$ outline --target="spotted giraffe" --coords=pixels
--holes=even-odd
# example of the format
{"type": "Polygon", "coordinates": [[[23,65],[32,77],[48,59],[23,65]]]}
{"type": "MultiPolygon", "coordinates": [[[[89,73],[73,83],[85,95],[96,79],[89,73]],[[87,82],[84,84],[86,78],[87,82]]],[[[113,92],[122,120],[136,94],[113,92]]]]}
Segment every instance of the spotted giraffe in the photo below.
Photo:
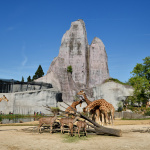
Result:
{"type": "MultiPolygon", "coordinates": [[[[100,114],[99,109],[94,109],[91,111],[92,115],[92,120],[98,122],[96,123],[100,123],[100,118],[99,120],[100,114]]],[[[86,112],[86,109],[88,106],[89,105],[93,102],[89,100],[86,95],[84,91],[82,89],[81,91],[76,94],[78,95],[82,95],[84,97],[84,101],[85,101],[87,105],[84,109],[83,107],[83,112],[86,112]]]]}
{"type": "Polygon", "coordinates": [[[114,114],[115,110],[112,104],[109,105],[112,105],[112,109],[111,107],[110,109],[105,106],[106,105],[101,105],[99,108],[100,112],[101,124],[102,125],[103,125],[102,118],[102,113],[104,116],[104,124],[107,124],[107,121],[110,125],[110,120],[111,118],[111,122],[113,126],[114,114]]]}
{"type": "MultiPolygon", "coordinates": [[[[102,114],[104,114],[104,120],[105,124],[107,124],[106,120],[107,118],[110,124],[110,119],[111,117],[111,121],[113,125],[114,114],[115,110],[112,104],[108,103],[106,100],[102,99],[97,99],[99,100],[96,100],[91,103],[87,106],[86,111],[90,112],[91,111],[96,108],[99,107],[100,112],[100,116],[102,114]]],[[[102,120],[101,121],[102,123],[102,120]]]]}
{"type": "Polygon", "coordinates": [[[73,102],[70,106],[66,108],[65,112],[68,113],[66,115],[67,117],[69,113],[74,114],[75,113],[72,108],[73,108],[77,111],[76,107],[79,103],[81,108],[82,100],[80,100],[78,101],[73,102]]]}
{"type": "Polygon", "coordinates": [[[7,99],[5,95],[2,95],[4,96],[0,98],[0,102],[3,100],[8,102],[10,100],[7,99]]]}

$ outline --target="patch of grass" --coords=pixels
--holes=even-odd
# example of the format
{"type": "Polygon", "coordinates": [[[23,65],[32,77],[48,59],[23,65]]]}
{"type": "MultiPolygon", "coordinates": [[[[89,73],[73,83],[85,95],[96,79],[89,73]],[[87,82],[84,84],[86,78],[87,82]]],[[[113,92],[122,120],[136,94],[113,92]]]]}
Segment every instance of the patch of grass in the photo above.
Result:
{"type": "Polygon", "coordinates": [[[9,124],[0,124],[0,126],[37,126],[39,124],[26,124],[22,123],[24,124],[20,123],[11,123],[9,124]]]}
{"type": "Polygon", "coordinates": [[[88,137],[84,136],[83,135],[81,132],[81,137],[79,138],[77,133],[75,137],[75,133],[73,137],[67,135],[69,134],[67,133],[65,134],[61,135],[63,136],[63,142],[66,143],[76,143],[82,140],[88,140],[94,136],[92,135],[88,135],[86,136],[88,137]]]}
{"type": "Polygon", "coordinates": [[[63,142],[68,143],[72,143],[79,142],[81,140],[88,140],[88,137],[84,136],[81,136],[80,138],[77,136],[73,136],[73,137],[66,135],[64,135],[63,140],[63,142]]]}
{"type": "Polygon", "coordinates": [[[136,119],[127,119],[123,118],[120,120],[150,120],[150,118],[146,118],[136,119]]]}
{"type": "Polygon", "coordinates": [[[0,118],[10,119],[15,118],[26,118],[33,117],[33,115],[27,115],[13,114],[8,114],[4,115],[0,115],[0,118]]]}
{"type": "Polygon", "coordinates": [[[0,121],[3,119],[9,119],[22,118],[38,118],[43,117],[43,116],[39,114],[40,115],[27,115],[13,114],[6,114],[4,115],[0,115],[0,121]]]}
{"type": "Polygon", "coordinates": [[[106,79],[103,83],[110,82],[111,81],[124,85],[130,85],[127,83],[122,82],[117,79],[113,78],[108,78],[110,79],[106,79]]]}

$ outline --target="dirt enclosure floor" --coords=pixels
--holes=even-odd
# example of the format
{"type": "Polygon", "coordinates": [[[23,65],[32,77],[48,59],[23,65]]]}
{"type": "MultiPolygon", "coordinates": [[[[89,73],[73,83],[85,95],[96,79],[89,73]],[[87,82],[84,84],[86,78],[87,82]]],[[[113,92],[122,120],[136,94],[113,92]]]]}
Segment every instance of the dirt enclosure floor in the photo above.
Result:
{"type": "MultiPolygon", "coordinates": [[[[24,123],[21,124],[22,126],[14,126],[14,124],[10,125],[12,126],[1,125],[0,128],[0,150],[150,150],[150,120],[134,120],[136,121],[130,120],[115,120],[115,125],[112,128],[121,129],[123,134],[122,137],[119,137],[103,135],[88,134],[88,137],[81,136],[81,138],[75,137],[68,137],[67,133],[65,134],[55,133],[51,134],[47,131],[40,134],[37,133],[36,127],[38,123],[37,121],[33,122],[32,123],[34,126],[24,126],[24,124],[27,125],[27,124],[31,125],[31,123],[24,123]]],[[[108,127],[112,127],[113,126],[106,126],[108,127]]]]}

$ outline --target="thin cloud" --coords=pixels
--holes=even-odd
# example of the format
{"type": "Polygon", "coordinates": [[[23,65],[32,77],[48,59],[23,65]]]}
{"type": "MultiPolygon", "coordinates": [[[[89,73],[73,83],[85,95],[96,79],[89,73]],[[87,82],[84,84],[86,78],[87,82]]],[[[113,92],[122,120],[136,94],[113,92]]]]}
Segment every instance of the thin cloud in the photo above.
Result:
{"type": "Polygon", "coordinates": [[[9,27],[8,26],[7,31],[11,31],[15,29],[14,27],[9,27]]]}
{"type": "Polygon", "coordinates": [[[24,60],[22,62],[22,66],[25,66],[28,60],[28,59],[24,54],[24,60]]]}
{"type": "Polygon", "coordinates": [[[24,59],[23,60],[21,64],[23,67],[25,66],[28,60],[27,56],[25,55],[25,51],[26,47],[25,46],[25,42],[22,47],[22,54],[24,59]]]}
{"type": "Polygon", "coordinates": [[[144,36],[150,36],[150,34],[144,34],[144,36]]]}

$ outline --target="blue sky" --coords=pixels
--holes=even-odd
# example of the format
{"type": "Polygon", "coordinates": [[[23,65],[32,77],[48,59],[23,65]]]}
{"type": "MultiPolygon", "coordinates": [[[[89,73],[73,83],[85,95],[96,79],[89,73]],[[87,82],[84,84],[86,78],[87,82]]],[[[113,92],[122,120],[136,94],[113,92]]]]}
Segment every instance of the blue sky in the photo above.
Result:
{"type": "Polygon", "coordinates": [[[58,55],[62,37],[65,32],[70,28],[71,22],[75,21],[79,19],[83,19],[86,25],[87,35],[89,44],[91,44],[94,37],[99,37],[103,42],[105,46],[108,57],[108,64],[110,76],[118,79],[123,82],[127,81],[131,76],[130,72],[131,72],[137,63],[142,63],[144,58],[150,55],[150,0],[74,0],[59,0],[55,1],[49,0],[0,0],[0,55],[1,59],[0,68],[0,78],[21,80],[23,75],[25,82],[29,74],[32,78],[40,64],[46,74],[53,59],[58,55]]]}

